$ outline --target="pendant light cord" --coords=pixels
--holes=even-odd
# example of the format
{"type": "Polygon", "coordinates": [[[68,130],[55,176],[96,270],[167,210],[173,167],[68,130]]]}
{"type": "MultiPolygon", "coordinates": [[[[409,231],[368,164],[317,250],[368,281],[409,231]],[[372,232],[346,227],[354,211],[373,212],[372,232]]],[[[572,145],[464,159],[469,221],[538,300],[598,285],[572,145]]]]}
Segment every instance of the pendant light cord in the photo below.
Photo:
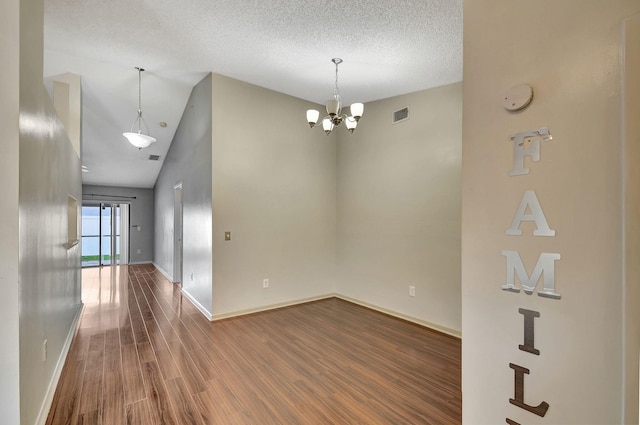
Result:
{"type": "Polygon", "coordinates": [[[142,129],[142,125],[144,122],[146,129],[147,133],[149,133],[148,127],[144,121],[142,117],[141,100],[141,73],[146,70],[145,69],[140,67],[136,67],[134,68],[138,70],[138,85],[139,89],[138,94],[138,117],[136,121],[137,121],[138,125],[138,133],[141,133],[142,129]]]}
{"type": "Polygon", "coordinates": [[[137,71],[138,69],[139,79],[139,98],[138,96],[139,104],[138,113],[141,117],[142,110],[141,109],[141,72],[145,70],[139,67],[136,67],[137,71]]]}

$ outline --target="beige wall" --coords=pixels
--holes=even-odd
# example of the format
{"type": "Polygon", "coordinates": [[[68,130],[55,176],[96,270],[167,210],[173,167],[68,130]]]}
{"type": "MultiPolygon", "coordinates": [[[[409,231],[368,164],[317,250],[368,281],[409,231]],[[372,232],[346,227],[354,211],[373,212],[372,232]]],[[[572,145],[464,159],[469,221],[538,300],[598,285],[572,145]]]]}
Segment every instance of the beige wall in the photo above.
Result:
{"type": "Polygon", "coordinates": [[[336,141],[318,129],[311,130],[305,120],[305,110],[312,106],[308,102],[215,74],[212,86],[213,99],[212,128],[213,152],[213,316],[217,318],[230,314],[329,294],[334,291],[336,235],[336,141]],[[224,241],[224,231],[231,231],[232,241],[224,241]],[[263,279],[270,279],[269,289],[262,289],[263,279]]]}
{"type": "MultiPolygon", "coordinates": [[[[640,11],[638,1],[529,1],[494,0],[464,2],[464,19],[462,272],[463,390],[463,422],[481,424],[504,423],[507,417],[519,423],[578,424],[623,422],[623,382],[626,375],[637,380],[637,364],[632,372],[623,366],[623,299],[625,288],[623,277],[623,204],[621,80],[622,20],[640,11]],[[506,279],[506,261],[501,250],[517,250],[530,273],[541,252],[561,254],[555,266],[556,290],[563,296],[558,300],[500,290],[506,279]],[[526,161],[531,170],[529,175],[507,176],[513,165],[513,143],[508,140],[512,133],[547,126],[554,140],[542,143],[540,162],[526,161]],[[522,223],[523,236],[506,235],[525,190],[535,190],[550,227],[557,231],[554,237],[533,236],[534,223],[522,223]],[[550,406],[543,419],[508,402],[514,395],[514,372],[508,364],[526,367],[524,402],[534,406],[545,400],[550,406]],[[528,82],[536,93],[532,104],[520,113],[505,112],[501,103],[510,86],[528,82]],[[536,355],[522,351],[524,321],[519,307],[540,312],[534,322],[536,355]]],[[[627,408],[629,423],[637,422],[637,395],[627,408]]],[[[636,299],[627,307],[638,308],[636,299]]]]}
{"type": "MultiPolygon", "coordinates": [[[[213,320],[334,294],[459,335],[461,326],[460,309],[460,225],[461,83],[369,103],[361,127],[351,136],[341,127],[328,137],[319,129],[309,129],[304,120],[304,111],[314,104],[219,75],[213,74],[211,84],[211,105],[213,246],[212,255],[213,284],[200,272],[191,279],[190,261],[201,260],[205,250],[184,252],[184,290],[213,320]],[[411,106],[411,120],[392,126],[391,112],[403,106],[411,106]],[[409,285],[416,285],[416,297],[409,297],[409,285]],[[231,241],[223,240],[226,231],[231,231],[231,241]],[[269,279],[269,289],[263,289],[263,279],[269,279]]],[[[161,216],[173,206],[168,203],[155,212],[161,216]]],[[[187,110],[180,125],[186,125],[187,110]]],[[[181,179],[173,176],[171,185],[181,179]]],[[[165,168],[158,182],[165,179],[165,168]]]]}
{"type": "Polygon", "coordinates": [[[625,292],[624,316],[625,358],[624,362],[625,372],[625,415],[626,423],[638,422],[638,409],[637,405],[639,384],[638,375],[638,362],[640,350],[640,309],[638,305],[640,298],[640,193],[639,187],[640,177],[640,142],[640,64],[640,13],[625,20],[624,94],[624,124],[625,160],[624,164],[625,178],[625,225],[624,229],[625,241],[625,292]]]}
{"type": "Polygon", "coordinates": [[[53,101],[54,107],[59,118],[63,124],[66,132],[78,156],[82,157],[81,151],[82,129],[82,111],[81,107],[82,103],[81,78],[80,75],[69,73],[63,74],[48,78],[53,81],[53,101]]]}
{"type": "Polygon", "coordinates": [[[356,131],[351,135],[342,128],[338,128],[338,253],[339,275],[336,292],[351,299],[405,316],[457,335],[461,327],[460,278],[461,171],[462,83],[444,86],[365,104],[365,112],[356,131]],[[392,125],[392,112],[407,106],[410,110],[410,119],[392,125]],[[409,285],[415,286],[415,297],[409,297],[409,285]]]}
{"type": "Polygon", "coordinates": [[[8,0],[0,3],[0,76],[0,129],[0,178],[3,183],[2,198],[0,205],[0,286],[2,293],[0,300],[0,340],[3,344],[0,355],[0,411],[4,423],[19,424],[19,295],[18,284],[19,280],[18,263],[19,259],[17,247],[19,242],[18,219],[19,131],[19,45],[19,18],[20,0],[8,0]]]}

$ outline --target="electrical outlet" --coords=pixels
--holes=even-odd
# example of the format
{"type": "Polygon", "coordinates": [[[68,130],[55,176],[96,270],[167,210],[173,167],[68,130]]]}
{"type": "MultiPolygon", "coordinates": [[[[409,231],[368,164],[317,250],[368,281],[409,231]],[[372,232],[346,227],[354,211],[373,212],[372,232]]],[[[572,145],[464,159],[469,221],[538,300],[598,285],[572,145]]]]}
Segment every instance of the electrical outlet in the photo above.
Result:
{"type": "Polygon", "coordinates": [[[141,249],[137,249],[136,252],[137,254],[141,254],[141,249]]]}
{"type": "Polygon", "coordinates": [[[190,275],[190,280],[193,281],[194,281],[194,275],[192,272],[190,275]]]}
{"type": "Polygon", "coordinates": [[[43,342],[42,353],[42,361],[45,362],[47,361],[47,349],[48,341],[46,338],[43,342]]]}
{"type": "Polygon", "coordinates": [[[269,279],[264,279],[263,282],[263,288],[268,288],[269,286],[269,279]]]}
{"type": "Polygon", "coordinates": [[[409,287],[409,296],[414,297],[415,297],[415,286],[411,285],[409,287]]]}

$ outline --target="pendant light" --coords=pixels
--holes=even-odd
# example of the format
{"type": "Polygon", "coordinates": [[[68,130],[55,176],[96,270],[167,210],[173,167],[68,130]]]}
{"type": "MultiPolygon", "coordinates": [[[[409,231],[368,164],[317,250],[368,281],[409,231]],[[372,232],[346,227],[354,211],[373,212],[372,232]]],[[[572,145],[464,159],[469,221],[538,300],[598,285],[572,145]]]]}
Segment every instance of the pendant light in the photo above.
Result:
{"type": "Polygon", "coordinates": [[[146,70],[139,67],[134,68],[138,71],[138,80],[139,94],[138,98],[139,102],[138,109],[138,115],[131,127],[130,133],[129,131],[122,134],[125,136],[131,144],[139,149],[146,148],[156,141],[156,139],[150,136],[148,127],[142,116],[141,103],[141,73],[146,70]],[[146,134],[142,132],[142,124],[146,129],[146,134]],[[134,132],[134,128],[137,123],[137,132],[134,132]]]}
{"type": "Polygon", "coordinates": [[[333,98],[329,99],[326,103],[326,110],[328,115],[324,117],[320,124],[318,121],[320,115],[319,111],[313,109],[307,110],[307,121],[311,128],[322,125],[324,131],[328,135],[332,132],[335,127],[340,125],[344,121],[347,129],[351,134],[354,131],[363,113],[364,107],[363,103],[355,103],[350,106],[350,116],[346,114],[341,114],[342,107],[338,84],[338,65],[344,61],[339,58],[333,58],[332,61],[335,65],[335,86],[333,98]]]}

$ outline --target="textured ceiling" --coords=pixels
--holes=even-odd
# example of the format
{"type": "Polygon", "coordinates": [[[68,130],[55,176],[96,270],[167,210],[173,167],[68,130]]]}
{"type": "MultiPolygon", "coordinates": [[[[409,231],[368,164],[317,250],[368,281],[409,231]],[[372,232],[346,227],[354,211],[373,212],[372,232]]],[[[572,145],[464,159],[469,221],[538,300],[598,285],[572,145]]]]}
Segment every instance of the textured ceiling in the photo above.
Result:
{"type": "Polygon", "coordinates": [[[164,158],[193,86],[210,71],[314,102],[323,103],[333,92],[334,66],[329,59],[336,57],[344,59],[339,70],[340,89],[344,103],[366,102],[460,81],[462,77],[462,0],[313,1],[287,0],[109,0],[46,0],[45,5],[45,78],[68,72],[81,74],[83,82],[83,162],[91,171],[83,175],[84,183],[152,188],[162,163],[147,161],[148,154],[157,154],[164,158]],[[146,69],[142,76],[142,113],[158,143],[144,150],[133,149],[122,135],[135,120],[137,107],[137,74],[135,65],[146,69]],[[161,120],[169,124],[165,129],[157,125],[161,120]]]}

